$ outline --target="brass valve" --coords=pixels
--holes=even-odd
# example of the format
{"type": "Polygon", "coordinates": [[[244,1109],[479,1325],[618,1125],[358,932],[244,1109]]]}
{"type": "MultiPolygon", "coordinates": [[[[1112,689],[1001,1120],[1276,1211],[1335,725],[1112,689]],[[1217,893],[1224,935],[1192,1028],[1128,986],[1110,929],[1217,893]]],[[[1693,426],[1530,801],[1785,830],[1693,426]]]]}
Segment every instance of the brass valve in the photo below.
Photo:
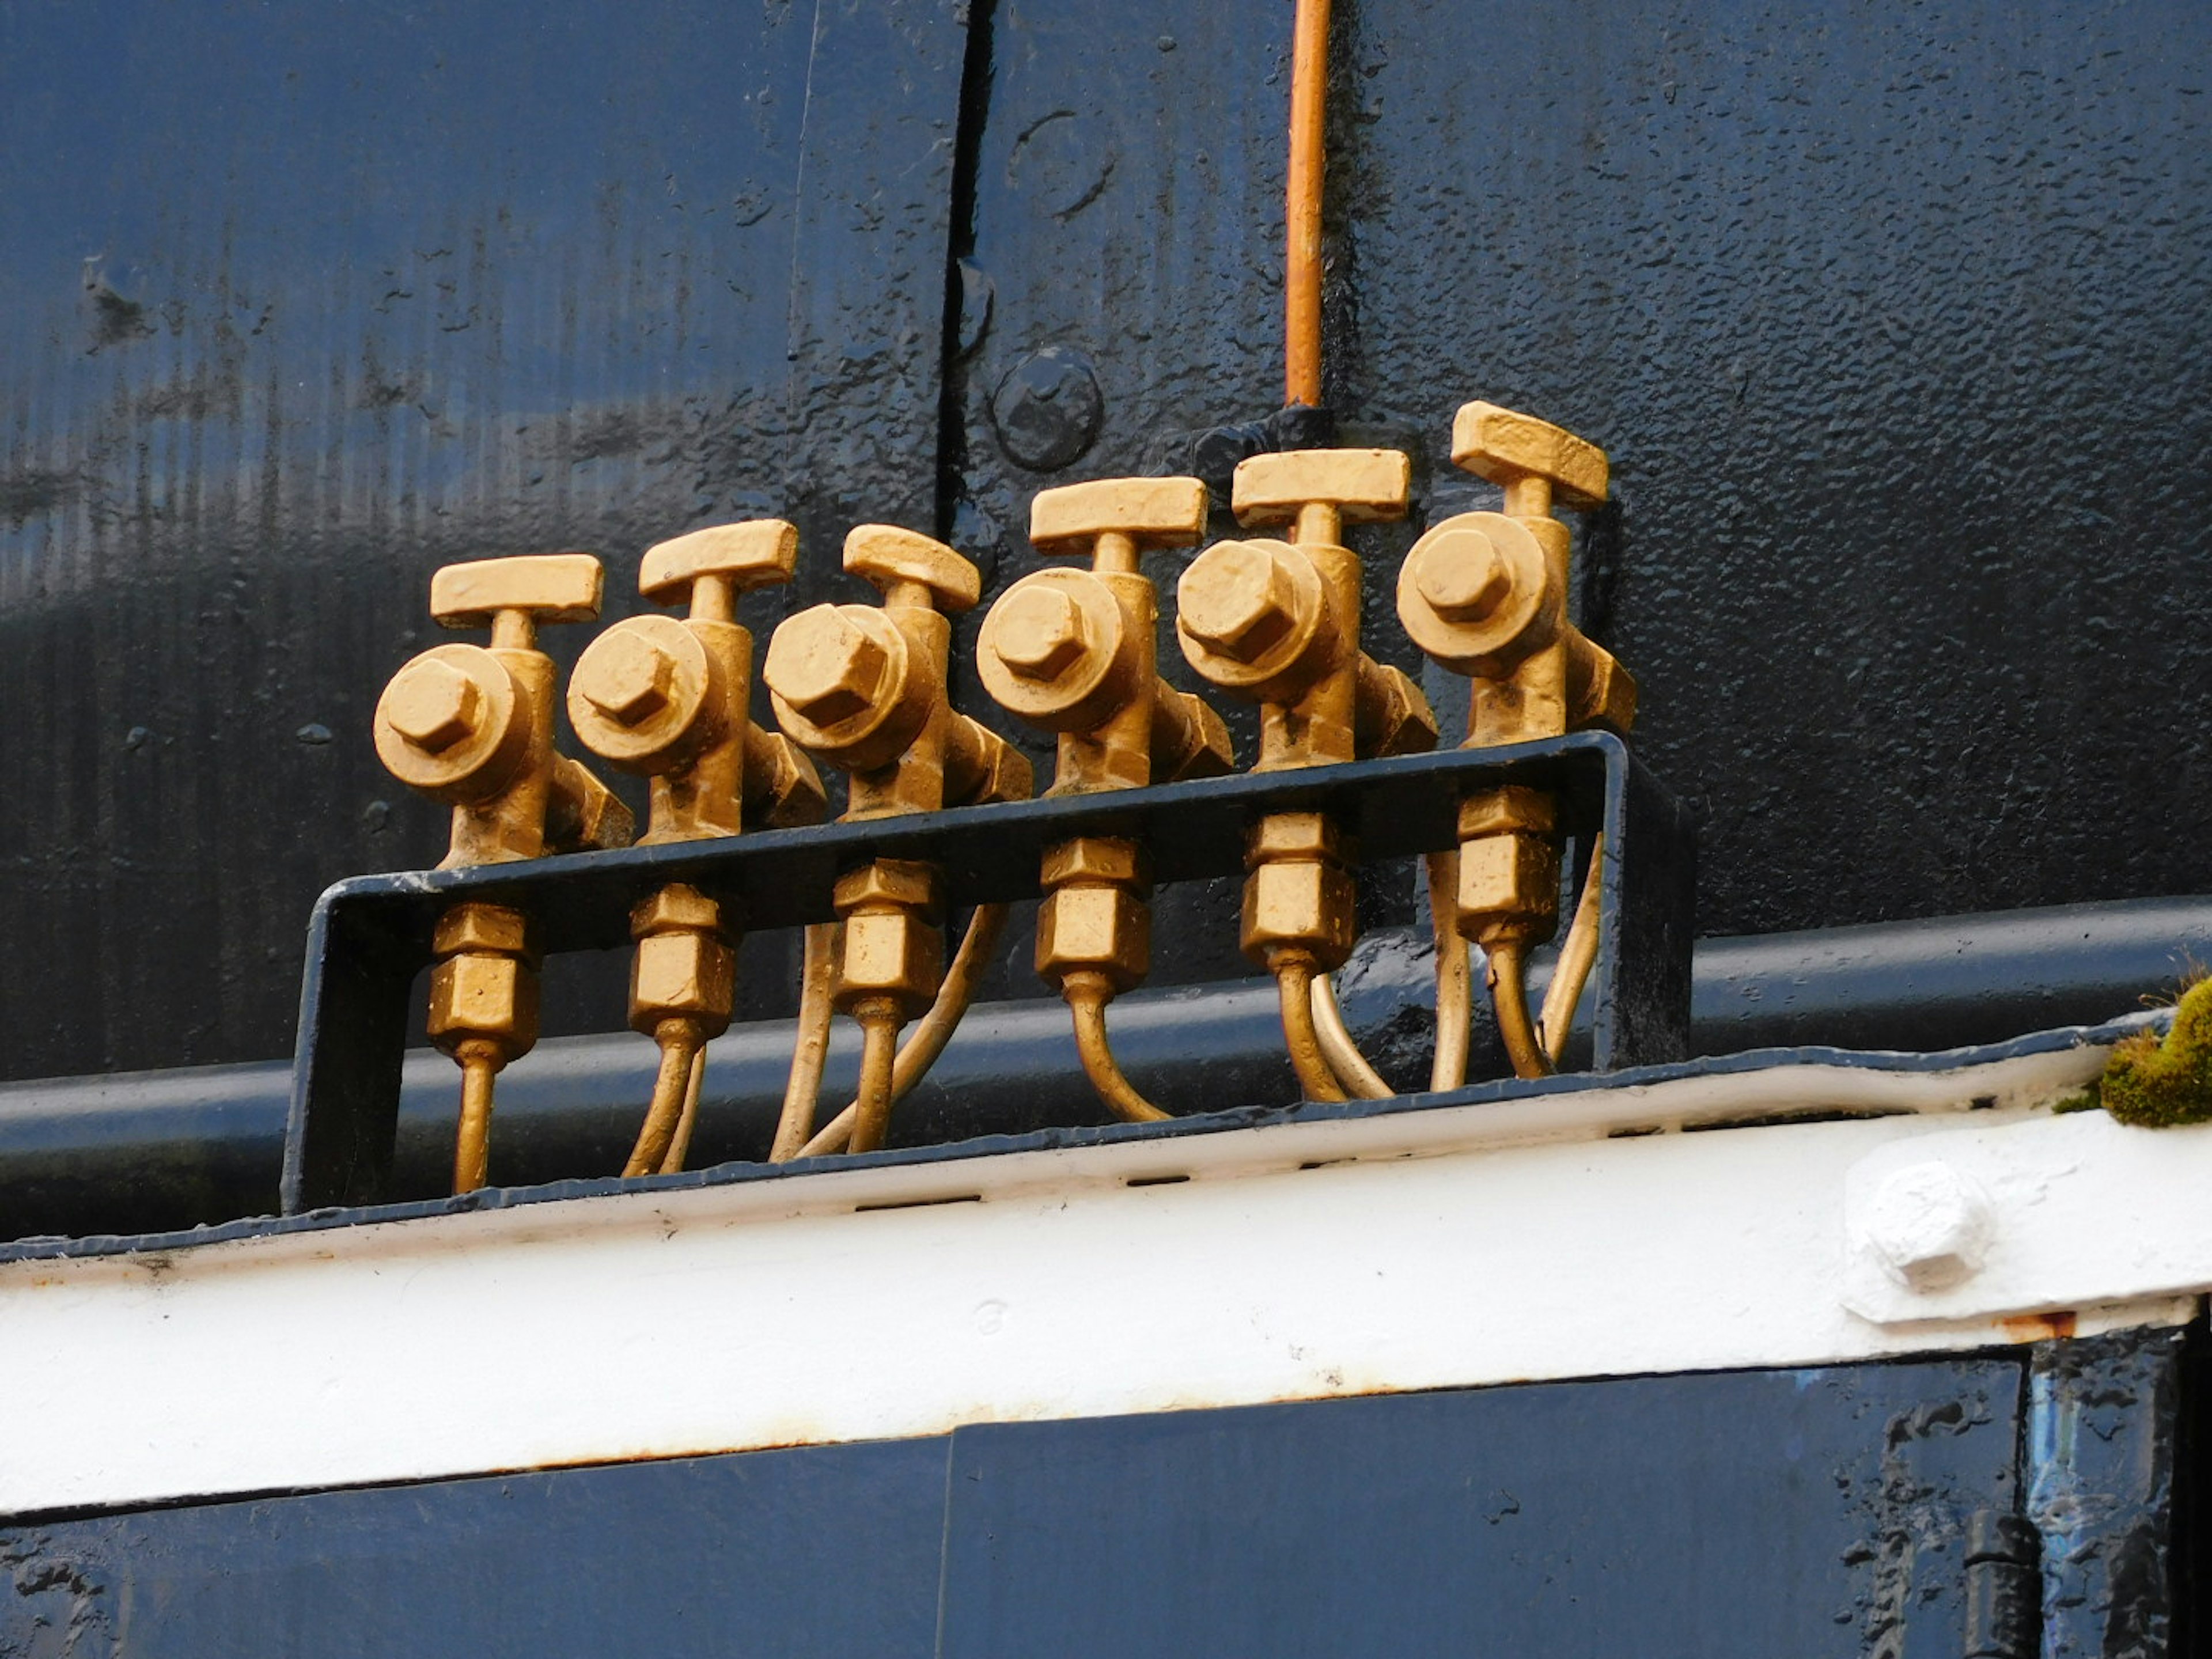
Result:
{"type": "Polygon", "coordinates": [[[1203,700],[1168,685],[1157,673],[1158,597],[1138,564],[1141,550],[1192,545],[1202,536],[1206,515],[1206,486],[1195,478],[1103,479],[1042,492],[1032,501],[1030,538],[1041,554],[1091,558],[1092,569],[1047,569],[1023,577],[994,605],[981,629],[977,649],[978,673],[994,700],[1021,719],[1060,734],[1053,794],[1075,793],[1224,775],[1235,764],[1226,727],[1203,700]]]}
{"type": "MultiPolygon", "coordinates": [[[[650,778],[649,844],[738,834],[755,815],[775,825],[819,822],[826,802],[812,762],[782,734],[762,731],[748,715],[754,641],[735,618],[740,592],[789,580],[797,557],[797,530],[781,520],[764,520],[699,530],[649,548],[640,566],[640,590],[648,599],[690,606],[686,619],[647,614],[615,625],[586,648],[571,678],[568,702],[571,722],[585,744],[615,766],[650,778]]],[[[683,1167],[702,1078],[704,1045],[727,1028],[734,1007],[736,918],[698,890],[678,883],[662,889],[636,907],[629,1017],[633,1028],[656,1039],[662,1054],[654,1091],[625,1175],[669,1172],[683,1167]]]]}
{"type": "MultiPolygon", "coordinates": [[[[1611,654],[1581,634],[1566,617],[1570,536],[1554,506],[1589,510],[1604,503],[1609,483],[1605,454],[1559,427],[1476,401],[1458,410],[1453,431],[1453,460],[1504,489],[1504,512],[1462,514],[1431,527],[1409,552],[1397,583],[1398,612],[1410,638],[1437,662],[1472,679],[1467,747],[1485,747],[1540,739],[1595,726],[1626,733],[1635,717],[1636,682],[1611,654]]],[[[1528,1016],[1522,981],[1528,951],[1557,933],[1561,856],[1555,802],[1548,793],[1515,784],[1479,793],[1461,803],[1455,905],[1456,931],[1485,951],[1501,1034],[1520,1075],[1542,1075],[1558,1049],[1579,982],[1561,973],[1540,1033],[1528,1016]]],[[[1571,938],[1565,955],[1587,966],[1595,937],[1579,951],[1571,938]]]]}
{"type": "Polygon", "coordinates": [[[1240,522],[1249,526],[1293,525],[1293,541],[1256,539],[1217,544],[1194,561],[1179,584],[1178,635],[1186,658],[1207,681],[1262,707],[1260,769],[1330,763],[1426,750],[1436,742],[1435,719],[1418,686],[1402,672],[1376,661],[1360,649],[1361,567],[1358,556],[1340,544],[1343,523],[1384,521],[1402,518],[1409,501],[1410,465],[1403,453],[1389,450],[1312,450],[1259,455],[1238,465],[1231,498],[1240,522]]]}
{"type": "MultiPolygon", "coordinates": [[[[447,867],[535,858],[545,853],[626,845],[634,826],[629,809],[584,767],[552,750],[556,666],[534,644],[539,623],[588,620],[599,614],[603,575],[598,559],[583,553],[502,558],[444,568],[432,580],[431,613],[447,628],[490,627],[490,648],[458,643],[435,647],[407,663],[387,686],[376,708],[373,734],[380,759],[400,781],[454,807],[447,867]]],[[[433,1042],[463,1067],[463,1099],[455,1163],[455,1191],[470,1191],[485,1182],[494,1077],[534,1045],[538,1025],[538,969],[525,915],[507,906],[470,901],[452,906],[436,924],[428,1029],[433,1042]]]]}
{"type": "MultiPolygon", "coordinates": [[[[993,608],[978,639],[978,669],[988,691],[1014,714],[1059,734],[1054,794],[1085,793],[1226,774],[1235,759],[1221,717],[1200,699],[1169,685],[1157,672],[1157,593],[1139,564],[1142,550],[1192,545],[1204,534],[1207,492],[1199,479],[1174,477],[1099,480],[1042,492],[1032,500],[1030,539],[1041,553],[1091,558],[1092,569],[1043,569],[1018,580],[993,608]]],[[[1150,874],[1139,848],[1125,838],[1085,836],[1045,848],[1035,956],[1036,970],[1070,1002],[1085,1069],[1108,1104],[1121,1116],[1140,1121],[1164,1117],[1121,1075],[1105,1038],[1104,1004],[1141,981],[1149,969],[1150,874]]]]}
{"type": "Polygon", "coordinates": [[[819,822],[826,808],[822,783],[810,759],[783,734],[762,730],[748,716],[754,641],[734,616],[739,593],[789,580],[797,555],[797,532],[783,520],[764,520],[699,530],[650,548],[641,562],[639,585],[643,596],[665,605],[690,603],[687,618],[647,615],[620,623],[593,641],[576,663],[567,696],[570,720],[584,744],[614,766],[652,779],[647,844],[738,833],[751,816],[776,827],[819,822]]]}
{"type": "MultiPolygon", "coordinates": [[[[1026,757],[1004,738],[951,707],[946,689],[951,629],[948,614],[970,610],[981,598],[981,573],[957,551],[927,537],[891,526],[857,526],[845,542],[844,568],[873,583],[884,597],[881,606],[821,605],[788,618],[774,635],[762,669],[781,727],[801,747],[848,774],[848,822],[1028,796],[1032,778],[1026,757]]],[[[944,973],[941,879],[932,866],[880,859],[843,873],[834,892],[842,928],[831,1000],[863,1025],[862,1084],[848,1146],[861,1152],[881,1146],[891,1104],[891,1068],[897,1031],[935,998],[944,973]]]]}
{"type": "MultiPolygon", "coordinates": [[[[1432,748],[1437,731],[1420,689],[1402,672],[1376,661],[1360,647],[1362,564],[1341,540],[1344,523],[1395,520],[1409,506],[1410,463],[1399,451],[1300,450],[1252,456],[1237,467],[1231,504],[1245,526],[1291,526],[1291,541],[1261,538],[1216,544],[1191,564],[1179,585],[1178,636],[1188,659],[1210,683],[1261,705],[1261,770],[1323,765],[1432,748]]],[[[1304,1088],[1313,1099],[1344,1099],[1343,1079],[1322,1048],[1315,1005],[1335,1010],[1325,976],[1347,959],[1357,936],[1352,853],[1337,825],[1318,811],[1271,814],[1249,832],[1240,940],[1244,954],[1278,979],[1287,1046],[1304,1088]]]]}
{"type": "Polygon", "coordinates": [[[635,825],[628,808],[586,769],[552,749],[556,665],[535,646],[539,624],[593,620],[599,612],[603,575],[599,560],[586,553],[502,557],[443,568],[432,579],[431,611],[448,629],[489,628],[489,648],[458,643],[434,647],[405,664],[386,688],[374,713],[373,738],[380,760],[400,781],[454,808],[449,852],[441,868],[534,858],[550,853],[628,845],[635,825]]]}

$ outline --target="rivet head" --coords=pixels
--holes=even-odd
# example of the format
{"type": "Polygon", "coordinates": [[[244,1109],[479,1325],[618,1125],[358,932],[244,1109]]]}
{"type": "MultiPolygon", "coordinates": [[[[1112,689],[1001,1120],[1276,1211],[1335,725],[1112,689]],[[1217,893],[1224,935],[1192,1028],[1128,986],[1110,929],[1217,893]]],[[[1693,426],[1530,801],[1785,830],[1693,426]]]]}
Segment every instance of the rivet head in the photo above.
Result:
{"type": "Polygon", "coordinates": [[[1995,1233],[1995,1215],[1988,1194],[1976,1181],[1944,1162],[1929,1161],[1899,1168],[1882,1177],[1858,1217],[1862,1244],[1892,1278],[1913,1291],[1924,1293],[1946,1290],[1966,1281],[1981,1270],[1995,1233]]]}
{"type": "Polygon", "coordinates": [[[1413,581],[1417,592],[1440,616],[1452,622],[1474,623],[1487,619],[1510,594],[1512,574],[1489,537],[1476,528],[1454,529],[1425,543],[1414,556],[1413,581]]]}
{"type": "Polygon", "coordinates": [[[410,745],[428,755],[441,754],[471,734],[482,699],[471,678],[448,663],[430,658],[416,660],[402,670],[388,688],[382,703],[388,723],[410,745]]]}
{"type": "Polygon", "coordinates": [[[822,605],[791,618],[776,630],[763,665],[762,678],[772,692],[806,720],[823,726],[835,726],[863,712],[872,704],[880,691],[887,660],[882,646],[834,605],[822,605]]]}
{"type": "Polygon", "coordinates": [[[1296,599],[1289,576],[1269,548],[1228,541],[1209,549],[1188,568],[1178,588],[1179,618],[1184,629],[1203,645],[1237,661],[1251,665],[1282,641],[1296,625],[1296,599]]]}
{"type": "Polygon", "coordinates": [[[668,707],[677,665],[653,641],[618,629],[607,635],[586,665],[580,665],[579,690],[586,700],[611,720],[625,726],[641,725],[668,707]]]}
{"type": "Polygon", "coordinates": [[[1010,671],[1025,679],[1039,683],[1053,681],[1083,659],[1089,641],[1082,612],[1066,593],[1048,587],[1022,590],[1007,595],[999,634],[999,654],[1010,671]]]}

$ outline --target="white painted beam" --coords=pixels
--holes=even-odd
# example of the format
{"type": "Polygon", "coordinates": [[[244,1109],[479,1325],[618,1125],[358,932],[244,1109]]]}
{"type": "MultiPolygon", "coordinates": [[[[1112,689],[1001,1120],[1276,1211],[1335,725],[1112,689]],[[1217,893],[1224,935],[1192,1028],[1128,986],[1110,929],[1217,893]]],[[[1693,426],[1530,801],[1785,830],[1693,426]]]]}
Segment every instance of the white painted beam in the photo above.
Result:
{"type": "Polygon", "coordinates": [[[0,1267],[0,1339],[12,1385],[0,1426],[0,1510],[9,1513],[939,1431],[966,1422],[1107,1414],[1526,1380],[1828,1362],[2023,1340],[2067,1322],[2008,1318],[2066,1310],[2078,1329],[2183,1319],[2212,1266],[2172,1203],[2080,1233],[2081,1207],[2050,1196],[2111,1166],[2093,1206],[2158,1164],[2164,1193],[2212,1178],[2212,1130],[2145,1138],[2099,1119],[2050,1120],[2039,1109],[2095,1073],[2101,1050],[2067,1050],[1939,1074],[1806,1066],[1363,1117],[535,1204],[430,1218],[279,1233],[140,1255],[17,1261],[0,1267]],[[1868,1291],[1846,1219],[1853,1191],[1928,1146],[1984,1170],[1967,1141],[2010,1170],[2039,1170],[2044,1199],[2007,1212],[1986,1296],[1922,1304],[1868,1291]],[[1895,1115],[1668,1133],[1743,1118],[1848,1110],[1895,1115]],[[2030,1237],[2051,1220],[2067,1230],[2068,1249],[2030,1237]]]}

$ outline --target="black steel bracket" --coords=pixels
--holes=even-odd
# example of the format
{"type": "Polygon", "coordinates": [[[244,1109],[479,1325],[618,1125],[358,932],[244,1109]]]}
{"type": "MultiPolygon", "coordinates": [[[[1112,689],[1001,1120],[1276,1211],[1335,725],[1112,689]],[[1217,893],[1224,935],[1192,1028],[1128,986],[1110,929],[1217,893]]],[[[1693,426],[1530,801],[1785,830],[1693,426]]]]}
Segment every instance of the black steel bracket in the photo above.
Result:
{"type": "Polygon", "coordinates": [[[1695,849],[1688,814],[1613,735],[1594,732],[1513,747],[1409,756],[1316,769],[1257,773],[1099,795],[1066,797],[457,870],[357,877],[331,886],[316,904],[308,934],[283,1180],[283,1213],[380,1202],[392,1163],[412,985],[429,960],[435,917],[459,899],[486,899],[526,911],[544,953],[628,948],[629,907],[642,895],[669,882],[687,882],[715,897],[751,932],[830,920],[832,884],[841,871],[876,857],[928,860],[942,868],[951,905],[1035,898],[1043,848],[1075,834],[1129,836],[1148,848],[1158,884],[1241,873],[1247,828],[1271,811],[1325,810],[1353,832],[1362,864],[1451,847],[1459,800],[1474,790],[1515,781],[1559,792],[1564,829],[1583,849],[1602,828],[1601,949],[1589,986],[1595,1070],[1675,1061],[1687,1054],[1695,849]]]}

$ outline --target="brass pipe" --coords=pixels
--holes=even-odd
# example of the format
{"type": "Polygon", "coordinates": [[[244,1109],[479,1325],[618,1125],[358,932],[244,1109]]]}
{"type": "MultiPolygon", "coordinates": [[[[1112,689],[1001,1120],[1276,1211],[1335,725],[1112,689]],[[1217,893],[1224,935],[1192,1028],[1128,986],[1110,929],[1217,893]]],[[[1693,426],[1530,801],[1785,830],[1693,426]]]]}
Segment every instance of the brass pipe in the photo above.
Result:
{"type": "Polygon", "coordinates": [[[1326,162],[1325,136],[1330,0],[1297,0],[1294,24],[1288,163],[1286,171],[1285,304],[1285,404],[1318,406],[1322,401],[1322,206],[1326,162]]]}
{"type": "Polygon", "coordinates": [[[1389,1098],[1395,1093],[1361,1054],[1344,1019],[1330,975],[1317,972],[1311,981],[1310,1000],[1316,1034],[1327,1062],[1347,1095],[1355,1098],[1389,1098]]]}
{"type": "Polygon", "coordinates": [[[862,1031],[862,1048],[853,1125],[848,1151],[865,1153],[880,1149],[885,1138],[892,1104],[896,1044],[903,1018],[897,1000],[889,997],[869,998],[852,1011],[862,1031]]]}
{"type": "Polygon", "coordinates": [[[659,1169],[662,1175],[678,1173],[684,1170],[696,1126],[701,1094],[707,1066],[707,1049],[702,1046],[694,1055],[690,1067],[682,1111],[674,1136],[659,1169]]]}
{"type": "Polygon", "coordinates": [[[1455,848],[1428,854],[1424,860],[1436,954],[1435,1045],[1429,1086],[1433,1091],[1456,1089],[1465,1084],[1469,1057],[1473,1000],[1468,944],[1457,930],[1458,854],[1455,848]]]}
{"type": "MultiPolygon", "coordinates": [[[[891,1104],[895,1105],[920,1082],[937,1060],[972,1002],[1011,910],[1005,903],[976,906],[934,1001],[900,1047],[891,1077],[891,1104]]],[[[859,1110],[857,1098],[820,1130],[787,1152],[771,1152],[772,1163],[845,1151],[859,1110]]],[[[818,1088],[821,1060],[814,1060],[815,1088],[818,1088]]],[[[805,1114],[810,1129],[813,1109],[811,1093],[805,1114]]],[[[778,1146],[781,1146],[785,1129],[779,1125],[778,1146]]],[[[822,1037],[826,1053],[826,1025],[822,1037]]]]}
{"type": "Polygon", "coordinates": [[[821,923],[807,927],[805,934],[797,1036],[782,1109],[769,1157],[772,1163],[782,1163],[801,1155],[813,1134],[821,1079],[828,1051],[834,1007],[832,998],[836,940],[836,924],[821,923]]]}
{"type": "Polygon", "coordinates": [[[1165,1121],[1171,1115],[1152,1103],[1129,1082],[1112,1054],[1104,1011],[1116,992],[1110,978],[1103,973],[1075,969],[1064,975],[1060,989],[1071,1011],[1075,1040],[1085,1071],[1097,1094],[1120,1120],[1133,1122],[1165,1121]]]}
{"type": "Polygon", "coordinates": [[[1539,1022],[1539,1032],[1545,1050],[1555,1066],[1563,1056],[1576,1010],[1598,953],[1601,885],[1600,876],[1605,842],[1601,834],[1593,838],[1589,863],[1574,916],[1546,994],[1539,1022]]]}
{"type": "Polygon", "coordinates": [[[692,1061],[701,1044],[701,1034],[696,1022],[680,1018],[664,1020],[655,1034],[661,1052],[651,1103],[632,1152],[623,1171],[624,1179],[659,1173],[673,1142],[688,1086],[692,1061]]]}
{"type": "Polygon", "coordinates": [[[1531,1022],[1526,1002],[1525,975],[1526,945],[1518,939],[1501,940],[1488,949],[1486,978],[1491,993],[1501,1038],[1518,1078],[1534,1079],[1553,1075],[1554,1067],[1531,1022]]]}
{"type": "Polygon", "coordinates": [[[1315,1026],[1311,987],[1316,967],[1310,957],[1299,951],[1279,951],[1270,966],[1278,983],[1281,1015],[1289,1055],[1305,1098],[1315,1101],[1341,1102],[1348,1098],[1329,1064],[1315,1026]]]}
{"type": "Polygon", "coordinates": [[[456,1194],[474,1191],[487,1185],[489,1143],[493,1109],[495,1079],[507,1058],[497,1043],[475,1039],[458,1045],[453,1054],[462,1073],[459,1122],[456,1144],[453,1189],[456,1194]]]}

